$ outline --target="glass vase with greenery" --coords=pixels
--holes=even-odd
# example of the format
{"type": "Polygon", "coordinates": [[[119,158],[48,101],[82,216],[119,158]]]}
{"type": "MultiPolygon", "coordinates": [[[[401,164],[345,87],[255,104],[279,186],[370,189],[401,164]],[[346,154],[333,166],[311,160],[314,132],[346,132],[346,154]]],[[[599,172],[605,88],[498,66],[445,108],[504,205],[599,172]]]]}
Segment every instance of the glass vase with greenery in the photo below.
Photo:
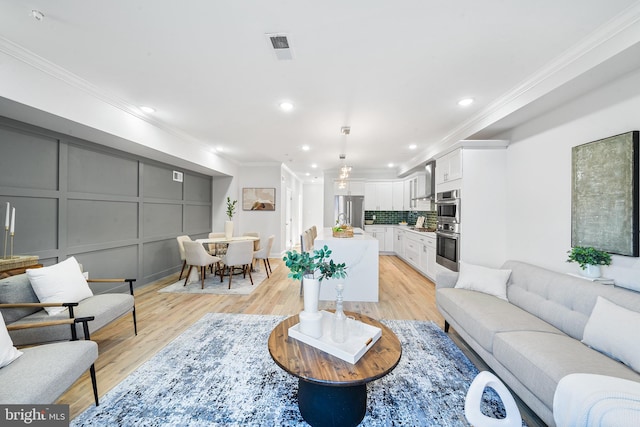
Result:
{"type": "Polygon", "coordinates": [[[588,265],[598,266],[603,265],[607,266],[611,264],[611,257],[609,253],[590,247],[577,246],[566,252],[569,254],[567,262],[577,262],[582,270],[586,269],[588,265]]]}

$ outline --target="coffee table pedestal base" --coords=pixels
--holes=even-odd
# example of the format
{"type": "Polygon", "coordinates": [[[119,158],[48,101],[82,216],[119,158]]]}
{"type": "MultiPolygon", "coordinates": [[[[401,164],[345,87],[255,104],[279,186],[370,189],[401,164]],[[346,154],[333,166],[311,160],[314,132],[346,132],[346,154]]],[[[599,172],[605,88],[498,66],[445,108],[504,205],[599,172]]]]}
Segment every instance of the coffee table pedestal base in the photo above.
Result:
{"type": "Polygon", "coordinates": [[[298,400],[300,412],[305,421],[314,427],[333,426],[345,427],[358,425],[365,416],[367,398],[366,383],[352,386],[330,386],[313,383],[299,379],[298,400]]]}

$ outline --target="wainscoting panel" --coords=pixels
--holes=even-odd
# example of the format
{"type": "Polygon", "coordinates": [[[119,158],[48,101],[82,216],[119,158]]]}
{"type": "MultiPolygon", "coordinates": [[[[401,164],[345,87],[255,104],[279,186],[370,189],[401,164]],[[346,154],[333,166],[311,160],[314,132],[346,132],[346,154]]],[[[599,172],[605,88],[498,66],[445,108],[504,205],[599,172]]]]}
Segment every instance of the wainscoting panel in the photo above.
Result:
{"type": "Polygon", "coordinates": [[[197,176],[189,174],[185,174],[184,180],[185,184],[185,200],[189,202],[198,202],[211,203],[212,191],[212,182],[210,177],[197,176]]]}
{"type": "Polygon", "coordinates": [[[89,193],[107,195],[138,196],[138,161],[73,145],[68,145],[68,191],[72,192],[89,193]]]}
{"type": "Polygon", "coordinates": [[[58,190],[58,143],[57,139],[34,133],[26,133],[16,129],[0,127],[0,145],[1,149],[0,162],[0,186],[20,188],[58,190]]]}
{"type": "MultiPolygon", "coordinates": [[[[126,246],[81,253],[74,255],[85,271],[89,272],[90,278],[138,278],[138,244],[126,246]]],[[[113,285],[103,284],[90,284],[94,293],[104,293],[113,288],[113,285]]]]}
{"type": "Polygon", "coordinates": [[[187,234],[200,233],[211,229],[211,204],[207,205],[185,205],[185,230],[187,234]]]}
{"type": "Polygon", "coordinates": [[[173,181],[173,169],[169,167],[152,164],[145,164],[143,170],[143,193],[145,198],[175,200],[182,200],[183,196],[183,183],[179,182],[173,181]]]}
{"type": "MultiPolygon", "coordinates": [[[[57,230],[58,218],[58,198],[31,197],[14,197],[0,196],[0,209],[2,209],[2,234],[4,237],[4,226],[6,203],[9,202],[12,208],[16,208],[16,232],[14,238],[14,255],[23,254],[33,254],[41,251],[52,250],[57,250],[58,240],[57,230]]],[[[8,255],[11,250],[8,248],[8,255]]]]}
{"type": "Polygon", "coordinates": [[[143,216],[144,220],[143,231],[144,238],[164,236],[173,234],[176,235],[182,231],[183,212],[182,204],[150,203],[144,203],[143,208],[143,216]]]}
{"type": "Polygon", "coordinates": [[[85,200],[72,200],[68,200],[68,213],[67,236],[69,248],[88,244],[114,242],[131,239],[136,239],[138,235],[138,203],[128,202],[85,200]]]}
{"type": "Polygon", "coordinates": [[[143,280],[148,281],[156,280],[169,274],[174,271],[177,267],[181,267],[181,262],[178,247],[177,240],[174,238],[164,240],[149,242],[143,244],[143,257],[144,261],[143,268],[143,280]]]}

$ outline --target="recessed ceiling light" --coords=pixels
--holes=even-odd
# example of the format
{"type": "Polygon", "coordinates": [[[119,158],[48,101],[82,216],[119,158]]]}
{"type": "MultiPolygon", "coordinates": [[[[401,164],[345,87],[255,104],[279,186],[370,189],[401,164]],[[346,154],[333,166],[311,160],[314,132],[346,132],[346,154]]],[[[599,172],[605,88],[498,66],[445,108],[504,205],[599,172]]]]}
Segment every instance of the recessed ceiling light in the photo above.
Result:
{"type": "Polygon", "coordinates": [[[411,144],[410,146],[409,144],[409,149],[411,150],[415,150],[417,147],[417,145],[415,144],[411,144]]]}
{"type": "Polygon", "coordinates": [[[317,164],[314,163],[312,164],[311,165],[312,168],[317,168],[317,164]]]}
{"type": "Polygon", "coordinates": [[[305,173],[305,176],[310,176],[310,173],[306,172],[308,173],[305,173]]]}
{"type": "Polygon", "coordinates": [[[140,108],[143,112],[148,113],[154,113],[156,110],[154,108],[146,106],[140,106],[140,108]]]}
{"type": "Polygon", "coordinates": [[[293,104],[289,102],[284,102],[280,103],[280,108],[284,111],[289,111],[293,109],[293,104]]]}
{"type": "Polygon", "coordinates": [[[389,163],[388,166],[390,168],[394,167],[394,164],[393,163],[389,163]]]}
{"type": "Polygon", "coordinates": [[[458,101],[458,105],[463,106],[467,106],[471,105],[474,101],[474,99],[472,98],[465,98],[458,101]]]}
{"type": "Polygon", "coordinates": [[[302,148],[303,151],[308,151],[310,150],[310,146],[308,145],[303,145],[302,148]]]}

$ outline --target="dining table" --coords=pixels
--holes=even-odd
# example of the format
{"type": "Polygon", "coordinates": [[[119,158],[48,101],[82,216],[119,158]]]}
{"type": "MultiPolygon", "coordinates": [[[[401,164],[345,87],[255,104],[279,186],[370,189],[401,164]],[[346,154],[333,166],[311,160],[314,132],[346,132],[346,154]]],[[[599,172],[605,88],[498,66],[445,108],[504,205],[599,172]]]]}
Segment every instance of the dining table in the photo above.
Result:
{"type": "MultiPolygon", "coordinates": [[[[260,240],[260,238],[255,236],[233,236],[229,238],[224,237],[204,238],[196,239],[195,241],[204,245],[211,244],[229,244],[235,242],[248,241],[252,241],[254,242],[260,240]]],[[[252,271],[260,271],[259,263],[257,266],[252,265],[252,271]]]]}

